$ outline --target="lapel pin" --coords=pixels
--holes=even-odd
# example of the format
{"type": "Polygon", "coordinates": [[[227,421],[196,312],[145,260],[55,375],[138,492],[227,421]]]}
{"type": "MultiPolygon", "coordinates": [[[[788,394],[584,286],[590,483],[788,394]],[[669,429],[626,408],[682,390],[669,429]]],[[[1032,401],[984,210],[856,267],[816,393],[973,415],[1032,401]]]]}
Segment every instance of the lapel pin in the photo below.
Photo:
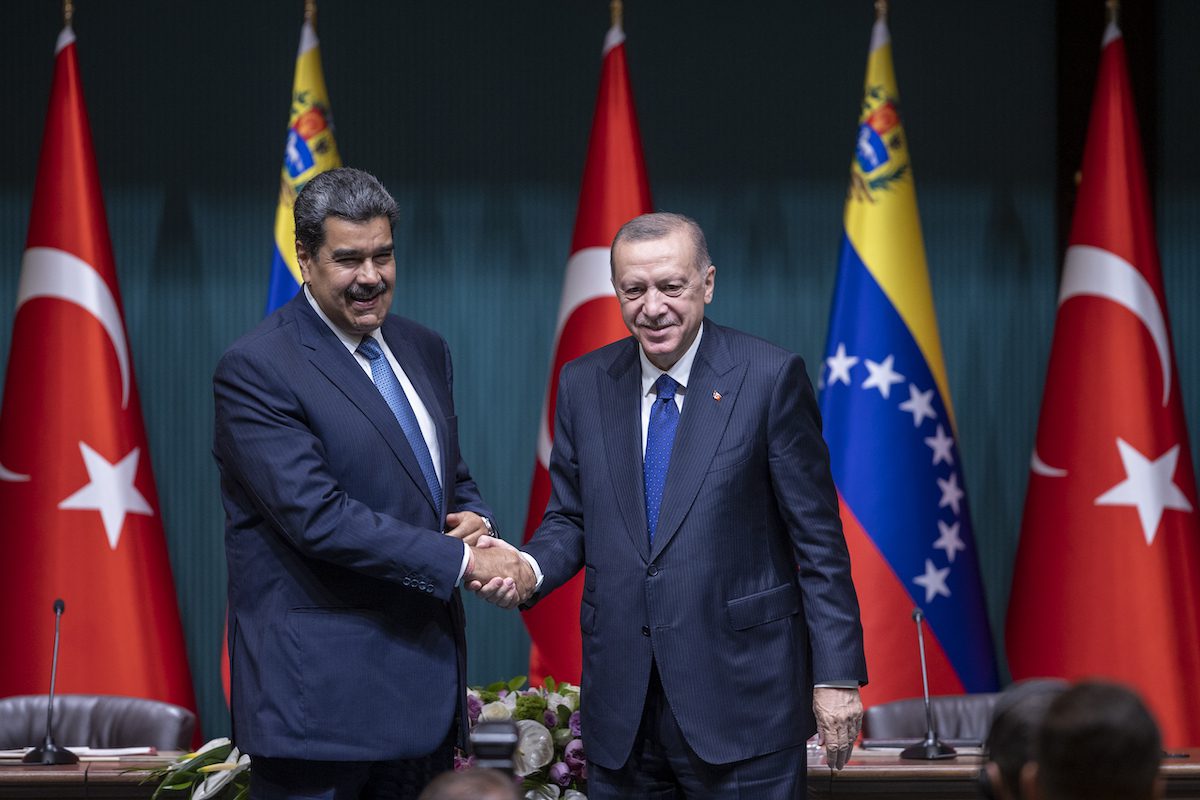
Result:
{"type": "Polygon", "coordinates": [[[714,390],[712,394],[713,399],[718,402],[722,399],[722,395],[717,391],[714,390]]]}

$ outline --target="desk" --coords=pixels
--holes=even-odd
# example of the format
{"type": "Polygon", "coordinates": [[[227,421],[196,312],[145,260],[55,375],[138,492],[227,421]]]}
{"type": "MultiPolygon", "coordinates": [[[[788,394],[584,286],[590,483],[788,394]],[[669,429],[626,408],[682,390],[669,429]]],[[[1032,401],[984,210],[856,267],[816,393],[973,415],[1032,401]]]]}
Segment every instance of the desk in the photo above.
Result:
{"type": "MultiPolygon", "coordinates": [[[[977,800],[976,778],[983,760],[980,756],[963,755],[951,760],[924,762],[900,760],[896,754],[856,754],[843,771],[831,775],[820,755],[809,759],[809,797],[849,800],[977,800]]],[[[71,766],[41,767],[6,764],[0,766],[0,798],[49,798],[67,800],[82,798],[106,800],[147,800],[153,792],[154,785],[138,783],[144,774],[127,770],[161,765],[162,761],[149,762],[144,757],[115,762],[85,762],[71,766]]],[[[1200,749],[1188,750],[1189,758],[1164,761],[1163,771],[1166,781],[1166,797],[1200,800],[1200,749]]]]}
{"type": "MultiPolygon", "coordinates": [[[[977,777],[985,759],[978,755],[960,755],[953,759],[933,761],[912,761],[900,759],[897,753],[874,753],[856,749],[846,767],[840,772],[831,774],[822,755],[810,755],[808,762],[808,798],[880,800],[916,800],[921,797],[942,800],[979,800],[977,777]]],[[[1200,800],[1200,749],[1185,750],[1189,758],[1164,760],[1162,770],[1166,783],[1166,797],[1200,800]]]]}

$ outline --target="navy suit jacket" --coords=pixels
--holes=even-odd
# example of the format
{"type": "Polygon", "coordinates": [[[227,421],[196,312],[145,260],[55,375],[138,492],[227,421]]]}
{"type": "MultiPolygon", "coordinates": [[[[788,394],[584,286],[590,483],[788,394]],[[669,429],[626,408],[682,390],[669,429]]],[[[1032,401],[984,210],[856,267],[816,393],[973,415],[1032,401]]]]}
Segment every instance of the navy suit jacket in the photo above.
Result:
{"type": "Polygon", "coordinates": [[[867,682],[860,619],[815,399],[801,358],[764,341],[707,321],[690,376],[674,441],[653,548],[648,541],[642,474],[641,425],[641,371],[637,342],[630,337],[567,363],[560,376],[551,462],[552,496],[542,523],[525,549],[536,558],[545,577],[539,597],[585,569],[580,618],[583,642],[582,709],[585,747],[589,760],[614,770],[626,762],[639,725],[653,658],[671,709],[690,746],[708,763],[728,763],[799,745],[816,729],[811,708],[812,685],[829,681],[867,682]]]}
{"type": "Polygon", "coordinates": [[[235,744],[252,755],[320,760],[378,760],[424,756],[444,741],[464,695],[464,620],[456,583],[464,552],[461,541],[442,535],[445,513],[469,509],[491,517],[459,452],[449,350],[437,333],[391,314],[381,326],[384,338],[433,417],[441,449],[445,507],[436,509],[413,452],[391,410],[353,355],[315,313],[302,293],[229,348],[216,367],[214,453],[221,474],[229,581],[229,649],[232,666],[231,706],[235,744]]]}

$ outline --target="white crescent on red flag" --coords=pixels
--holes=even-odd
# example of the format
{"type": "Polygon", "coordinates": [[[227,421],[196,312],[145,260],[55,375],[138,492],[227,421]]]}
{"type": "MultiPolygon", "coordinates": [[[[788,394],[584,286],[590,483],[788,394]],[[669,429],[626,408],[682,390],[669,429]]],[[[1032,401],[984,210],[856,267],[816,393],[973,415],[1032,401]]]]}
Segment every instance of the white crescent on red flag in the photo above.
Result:
{"type": "MultiPolygon", "coordinates": [[[[600,85],[589,143],[575,227],[557,319],[553,359],[539,426],[538,446],[524,537],[527,541],[541,520],[551,492],[548,468],[559,372],[566,362],[628,335],[610,279],[609,246],[622,224],[652,208],[626,60],[623,30],[615,24],[605,38],[600,85]]],[[[582,666],[579,615],[582,580],[578,575],[523,615],[531,637],[530,685],[539,685],[546,676],[578,684],[582,666]]]]}
{"type": "Polygon", "coordinates": [[[57,692],[126,695],[162,700],[195,710],[196,706],[134,372],[78,67],[74,34],[69,27],[59,35],[53,83],[17,299],[0,422],[0,550],[4,555],[0,580],[0,695],[43,694],[48,690],[54,630],[53,603],[59,596],[66,602],[56,688],[57,692]]]}
{"type": "Polygon", "coordinates": [[[1196,486],[1172,344],[1167,309],[1123,40],[1114,24],[1105,35],[1071,235],[1062,276],[1056,320],[1007,618],[1007,648],[1013,677],[1058,676],[1069,678],[1101,677],[1129,684],[1146,698],[1170,747],[1200,745],[1200,552],[1196,486]]]}

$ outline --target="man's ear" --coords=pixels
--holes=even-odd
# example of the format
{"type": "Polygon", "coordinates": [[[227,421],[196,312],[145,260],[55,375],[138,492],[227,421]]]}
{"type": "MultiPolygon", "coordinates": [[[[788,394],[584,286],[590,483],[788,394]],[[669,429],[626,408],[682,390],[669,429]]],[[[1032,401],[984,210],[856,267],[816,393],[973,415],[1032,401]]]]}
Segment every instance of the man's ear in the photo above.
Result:
{"type": "Polygon", "coordinates": [[[1036,762],[1027,762],[1022,768],[1020,775],[1020,781],[1021,797],[1025,800],[1039,800],[1040,796],[1037,784],[1037,774],[1038,768],[1036,762]]]}
{"type": "Polygon", "coordinates": [[[300,268],[303,280],[308,283],[309,277],[309,273],[310,255],[298,239],[295,243],[295,247],[298,265],[300,268]]]}

